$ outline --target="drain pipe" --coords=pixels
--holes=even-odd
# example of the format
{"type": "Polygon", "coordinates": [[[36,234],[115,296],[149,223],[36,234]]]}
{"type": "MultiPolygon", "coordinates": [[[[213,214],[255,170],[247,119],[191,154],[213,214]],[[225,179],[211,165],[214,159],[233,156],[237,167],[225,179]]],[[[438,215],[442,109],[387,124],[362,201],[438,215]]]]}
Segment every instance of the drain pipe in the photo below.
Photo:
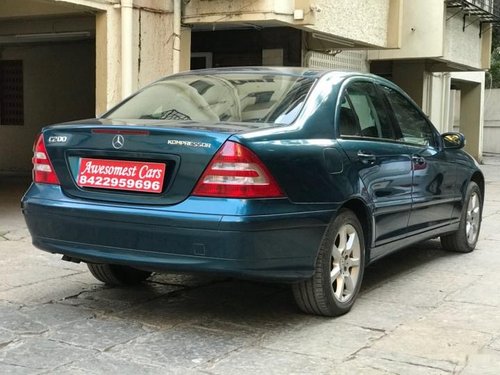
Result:
{"type": "Polygon", "coordinates": [[[126,98],[132,93],[133,87],[133,0],[121,0],[121,68],[122,99],[126,98]]]}
{"type": "Polygon", "coordinates": [[[173,7],[173,45],[172,68],[172,73],[178,73],[180,69],[180,45],[181,23],[181,0],[174,0],[173,7]]]}

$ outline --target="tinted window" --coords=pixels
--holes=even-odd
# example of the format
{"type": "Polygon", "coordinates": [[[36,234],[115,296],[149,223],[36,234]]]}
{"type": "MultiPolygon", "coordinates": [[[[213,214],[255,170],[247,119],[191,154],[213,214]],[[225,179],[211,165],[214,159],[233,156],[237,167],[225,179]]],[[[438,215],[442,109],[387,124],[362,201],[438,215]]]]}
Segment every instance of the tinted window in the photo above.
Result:
{"type": "Polygon", "coordinates": [[[383,86],[383,89],[392,108],[397,122],[401,130],[402,134],[401,141],[415,144],[435,146],[435,137],[433,129],[427,120],[415,106],[415,105],[398,92],[390,88],[383,86]]]}
{"type": "Polygon", "coordinates": [[[177,75],[157,82],[147,87],[125,102],[105,115],[106,118],[123,119],[142,119],[211,122],[217,122],[221,121],[289,124],[293,122],[300,112],[308,94],[315,81],[315,78],[280,74],[222,73],[201,75],[195,74],[177,75]]]}
{"type": "Polygon", "coordinates": [[[368,82],[354,82],[347,87],[342,97],[339,118],[339,130],[341,136],[356,136],[376,138],[385,138],[394,139],[394,132],[389,119],[385,112],[383,104],[378,95],[374,86],[368,82]]]}

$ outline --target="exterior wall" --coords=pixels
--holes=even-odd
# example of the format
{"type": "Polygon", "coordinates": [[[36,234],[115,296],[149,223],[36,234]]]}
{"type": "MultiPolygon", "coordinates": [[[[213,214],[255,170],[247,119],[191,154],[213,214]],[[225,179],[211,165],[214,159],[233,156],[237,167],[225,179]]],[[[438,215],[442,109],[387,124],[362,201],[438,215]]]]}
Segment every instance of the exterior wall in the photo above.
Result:
{"type": "Polygon", "coordinates": [[[121,99],[121,45],[120,10],[111,8],[106,12],[101,12],[96,14],[96,88],[95,86],[96,98],[95,109],[96,115],[100,115],[115,104],[121,99]]]}
{"type": "Polygon", "coordinates": [[[308,0],[235,0],[231,1],[219,0],[203,1],[205,0],[193,0],[186,3],[183,15],[183,21],[187,24],[221,24],[240,22],[275,22],[275,26],[279,24],[290,24],[301,25],[310,24],[314,22],[315,11],[311,9],[312,2],[308,0]],[[294,17],[294,10],[302,10],[302,17],[294,17]]]}
{"type": "Polygon", "coordinates": [[[452,84],[460,89],[460,131],[465,135],[467,142],[465,149],[468,152],[478,161],[482,161],[483,144],[484,102],[485,76],[485,72],[461,72],[459,73],[451,73],[452,84]]]}
{"type": "Polygon", "coordinates": [[[408,0],[403,2],[402,12],[401,49],[372,51],[369,52],[369,60],[400,59],[414,59],[434,57],[438,57],[443,55],[444,19],[445,7],[443,1],[429,0],[408,0]]]}
{"type": "Polygon", "coordinates": [[[172,1],[136,0],[133,4],[131,27],[127,32],[132,35],[122,35],[122,8],[112,6],[108,6],[104,12],[96,13],[96,113],[101,114],[124,98],[125,96],[166,75],[173,72],[173,45],[174,39],[172,1]],[[130,74],[124,72],[122,61],[122,50],[129,47],[132,51],[132,57],[130,74]],[[126,94],[123,89],[124,81],[130,89],[126,94]]]}
{"type": "Polygon", "coordinates": [[[449,127],[450,117],[450,108],[451,94],[450,90],[451,76],[449,73],[426,73],[424,77],[425,84],[423,109],[431,121],[441,133],[451,131],[449,127]]]}
{"type": "MultiPolygon", "coordinates": [[[[50,15],[64,15],[81,12],[79,8],[73,4],[61,2],[57,4],[46,1],[44,2],[33,0],[0,0],[0,14],[3,17],[31,17],[39,15],[47,16],[50,15]]],[[[93,2],[91,1],[86,1],[86,3],[93,2]]],[[[78,1],[74,2],[78,4],[78,1]]]]}
{"type": "Polygon", "coordinates": [[[352,41],[353,45],[378,48],[399,47],[399,35],[401,0],[373,0],[369,1],[359,0],[315,0],[234,0],[230,2],[222,0],[205,1],[201,0],[192,0],[186,4],[183,20],[186,24],[205,25],[215,28],[219,25],[232,25],[244,23],[266,26],[291,26],[311,32],[317,32],[352,41]]]}
{"type": "MultiPolygon", "coordinates": [[[[447,19],[444,37],[445,43],[444,48],[443,59],[447,61],[477,69],[485,69],[489,68],[489,61],[483,61],[482,51],[485,49],[489,52],[491,29],[480,38],[480,25],[479,21],[469,17],[465,19],[466,25],[465,31],[463,31],[463,18],[460,14],[454,17],[452,15],[456,13],[456,9],[450,9],[446,14],[447,19]]],[[[491,27],[487,25],[483,29],[491,27]]]]}
{"type": "Polygon", "coordinates": [[[134,70],[135,74],[133,88],[134,91],[164,76],[173,72],[173,16],[171,12],[163,13],[153,12],[144,8],[134,9],[134,31],[135,46],[134,70]]]}
{"type": "Polygon", "coordinates": [[[497,104],[500,103],[500,89],[493,89],[489,90],[486,90],[485,95],[484,130],[484,136],[483,151],[490,153],[500,153],[500,106],[497,104]]]}
{"type": "Polygon", "coordinates": [[[95,84],[94,77],[94,41],[85,41],[35,46],[7,47],[2,50],[2,59],[14,59],[23,61],[24,79],[24,126],[0,125],[0,172],[27,173],[31,170],[32,147],[35,136],[42,127],[57,122],[93,117],[95,100],[94,91],[95,84]]]}
{"type": "Polygon", "coordinates": [[[402,20],[401,49],[369,51],[369,60],[429,59],[433,59],[451,64],[449,66],[436,64],[431,71],[450,70],[489,69],[489,50],[491,43],[491,25],[484,25],[481,38],[479,37],[480,31],[480,21],[474,17],[466,17],[465,23],[466,27],[463,31],[464,22],[463,14],[455,8],[447,9],[443,1],[429,0],[421,0],[417,1],[403,1],[402,20]]]}
{"type": "Polygon", "coordinates": [[[391,7],[399,7],[398,3],[387,0],[339,0],[335,1],[327,0],[317,0],[313,4],[322,11],[316,12],[314,24],[307,27],[308,29],[334,35],[343,38],[364,43],[375,46],[383,47],[387,47],[390,43],[388,39],[389,30],[391,26],[391,7]]]}

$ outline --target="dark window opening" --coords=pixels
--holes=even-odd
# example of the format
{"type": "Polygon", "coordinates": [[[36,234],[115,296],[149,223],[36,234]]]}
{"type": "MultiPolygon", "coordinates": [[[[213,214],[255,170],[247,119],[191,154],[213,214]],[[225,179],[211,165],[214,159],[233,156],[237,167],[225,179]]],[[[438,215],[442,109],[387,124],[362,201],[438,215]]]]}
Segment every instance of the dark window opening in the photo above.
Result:
{"type": "Polygon", "coordinates": [[[23,77],[23,62],[20,60],[5,60],[0,62],[0,125],[24,125],[24,112],[23,77]]]}

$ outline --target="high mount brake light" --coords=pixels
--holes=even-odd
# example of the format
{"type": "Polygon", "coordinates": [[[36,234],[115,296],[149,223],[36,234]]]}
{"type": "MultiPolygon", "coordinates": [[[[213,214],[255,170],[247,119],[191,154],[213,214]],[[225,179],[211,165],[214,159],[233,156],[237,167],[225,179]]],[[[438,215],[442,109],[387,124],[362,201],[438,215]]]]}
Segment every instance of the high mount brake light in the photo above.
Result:
{"type": "Polygon", "coordinates": [[[33,165],[33,180],[35,183],[54,184],[58,185],[60,184],[57,176],[54,171],[53,167],[48,156],[44,142],[43,136],[44,135],[40,134],[35,142],[34,147],[34,155],[32,159],[33,165]]]}
{"type": "Polygon", "coordinates": [[[279,186],[266,167],[258,157],[251,151],[243,145],[228,140],[215,155],[199,180],[192,194],[198,196],[234,198],[270,198],[285,197],[279,186]]]}

